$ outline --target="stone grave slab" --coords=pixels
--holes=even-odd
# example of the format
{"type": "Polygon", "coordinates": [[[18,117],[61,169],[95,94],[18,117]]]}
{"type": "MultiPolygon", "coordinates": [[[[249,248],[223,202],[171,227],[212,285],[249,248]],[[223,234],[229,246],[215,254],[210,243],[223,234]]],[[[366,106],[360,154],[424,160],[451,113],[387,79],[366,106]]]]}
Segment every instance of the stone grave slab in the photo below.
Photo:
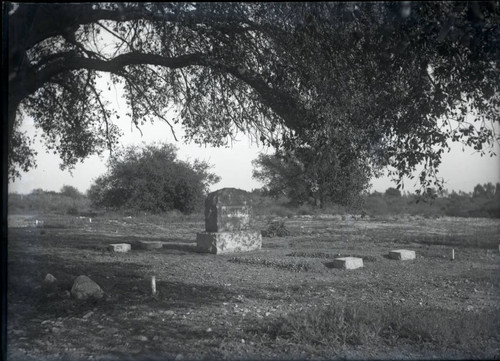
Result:
{"type": "Polygon", "coordinates": [[[137,244],[140,249],[145,249],[149,250],[154,249],[160,249],[163,247],[163,243],[160,241],[138,241],[137,244]]]}
{"type": "Polygon", "coordinates": [[[333,259],[333,266],[334,268],[347,269],[353,269],[362,268],[363,266],[363,260],[362,258],[354,257],[342,257],[338,258],[333,259]]]}
{"type": "Polygon", "coordinates": [[[108,250],[114,252],[124,253],[130,251],[131,249],[131,245],[127,243],[119,243],[115,244],[111,244],[108,246],[108,250]]]}
{"type": "Polygon", "coordinates": [[[391,250],[389,253],[389,258],[397,260],[411,260],[416,258],[416,256],[415,251],[409,250],[402,249],[398,250],[391,250]]]}
{"type": "Polygon", "coordinates": [[[197,250],[200,252],[204,252],[216,254],[251,251],[261,249],[262,245],[262,237],[260,231],[241,231],[237,232],[201,232],[197,234],[197,250]]]}

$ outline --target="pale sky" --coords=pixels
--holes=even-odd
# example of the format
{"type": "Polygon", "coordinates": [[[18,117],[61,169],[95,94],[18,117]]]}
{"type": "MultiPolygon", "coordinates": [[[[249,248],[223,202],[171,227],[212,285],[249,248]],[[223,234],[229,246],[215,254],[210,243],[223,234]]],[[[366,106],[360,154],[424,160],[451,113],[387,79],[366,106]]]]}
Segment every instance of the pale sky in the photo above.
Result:
{"type": "MultiPolygon", "coordinates": [[[[172,143],[178,146],[178,158],[182,160],[204,160],[213,165],[212,171],[221,177],[221,181],[212,186],[212,190],[228,187],[240,188],[248,191],[263,186],[252,177],[252,160],[257,159],[259,152],[273,153],[273,149],[263,147],[251,142],[246,136],[240,135],[237,141],[231,147],[225,148],[202,147],[195,144],[186,144],[181,140],[176,142],[167,124],[159,120],[153,124],[147,123],[140,127],[144,136],[127,121],[125,100],[120,96],[121,88],[112,86],[111,91],[107,90],[106,80],[109,75],[105,74],[99,80],[101,90],[106,98],[117,111],[122,122],[118,124],[122,131],[121,145],[148,143],[156,141],[172,143]]],[[[71,185],[83,192],[87,191],[95,178],[106,172],[107,154],[100,158],[94,155],[76,166],[72,172],[59,170],[60,159],[57,155],[46,153],[38,138],[36,148],[38,152],[37,161],[38,167],[26,173],[22,173],[22,177],[9,185],[9,191],[25,194],[37,188],[47,190],[60,191],[63,185],[71,185]]],[[[500,148],[497,143],[495,149],[496,157],[482,157],[471,148],[467,148],[462,152],[461,144],[454,144],[451,152],[444,154],[439,174],[447,181],[445,189],[469,192],[479,183],[500,182],[500,164],[499,160],[500,148]]],[[[395,185],[389,178],[383,177],[372,181],[371,191],[382,192],[395,185]]],[[[23,120],[21,130],[34,135],[33,119],[28,118],[23,120]]],[[[407,180],[405,184],[405,190],[413,192],[416,181],[407,180]]],[[[177,138],[181,139],[182,131],[180,127],[176,127],[177,138]]]]}
{"type": "MultiPolygon", "coordinates": [[[[227,187],[234,187],[249,190],[263,186],[252,178],[252,160],[256,159],[260,152],[273,153],[272,149],[252,144],[243,134],[230,148],[201,147],[195,144],[185,144],[181,141],[175,142],[168,126],[160,121],[153,125],[148,123],[142,127],[143,136],[135,129],[131,129],[130,124],[122,126],[123,135],[122,139],[122,145],[148,143],[159,141],[177,144],[178,148],[178,157],[183,160],[191,160],[198,159],[207,161],[214,166],[212,170],[222,178],[220,182],[212,186],[212,190],[227,187]]],[[[107,154],[101,158],[93,156],[76,166],[72,173],[59,170],[60,160],[58,156],[46,153],[42,146],[38,145],[37,168],[23,174],[21,179],[9,184],[9,192],[28,193],[37,188],[48,190],[59,191],[63,185],[71,185],[84,192],[89,188],[94,178],[105,173],[107,154]]],[[[488,156],[482,157],[472,149],[466,148],[462,152],[462,145],[454,144],[450,153],[445,153],[439,174],[447,181],[445,188],[451,190],[471,192],[477,183],[500,182],[500,164],[498,155],[492,158],[488,156]]],[[[377,191],[382,192],[394,185],[387,176],[372,181],[371,191],[377,191]]],[[[23,123],[23,129],[33,133],[33,123],[29,119],[23,123]]],[[[405,190],[411,191],[416,181],[407,180],[405,184],[405,190]]],[[[495,153],[500,154],[500,150],[497,144],[495,153]]],[[[179,128],[176,133],[178,137],[182,133],[179,128]]]]}

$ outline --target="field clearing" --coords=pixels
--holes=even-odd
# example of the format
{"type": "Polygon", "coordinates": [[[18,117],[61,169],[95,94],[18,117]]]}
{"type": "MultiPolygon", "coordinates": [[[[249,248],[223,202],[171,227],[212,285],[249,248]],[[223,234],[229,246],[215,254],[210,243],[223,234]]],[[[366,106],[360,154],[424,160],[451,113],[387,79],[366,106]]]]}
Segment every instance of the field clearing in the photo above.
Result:
{"type": "MultiPolygon", "coordinates": [[[[11,360],[40,359],[280,359],[357,358],[500,358],[500,221],[488,219],[445,218],[431,219],[402,216],[383,219],[357,219],[353,217],[307,216],[282,219],[291,236],[264,238],[262,250],[228,255],[199,254],[195,248],[196,232],[204,231],[204,220],[193,217],[131,217],[13,216],[9,218],[8,313],[8,355],[11,360]],[[70,289],[74,278],[83,274],[89,276],[101,286],[106,295],[101,301],[83,301],[60,297],[61,292],[70,289]],[[331,268],[332,259],[339,256],[362,256],[365,268],[348,271],[331,268]],[[416,251],[417,259],[412,261],[395,261],[387,258],[388,250],[406,248],[416,251]],[[156,250],[133,249],[139,240],[162,240],[164,248],[156,250]],[[132,243],[133,250],[127,254],[111,253],[105,249],[109,243],[132,243]],[[58,279],[57,290],[46,290],[42,282],[48,272],[58,279]],[[158,296],[152,297],[150,282],[153,274],[157,281],[158,296]],[[451,248],[455,249],[455,261],[451,260],[451,248]]],[[[265,230],[268,219],[257,217],[253,228],[265,230]]]]}

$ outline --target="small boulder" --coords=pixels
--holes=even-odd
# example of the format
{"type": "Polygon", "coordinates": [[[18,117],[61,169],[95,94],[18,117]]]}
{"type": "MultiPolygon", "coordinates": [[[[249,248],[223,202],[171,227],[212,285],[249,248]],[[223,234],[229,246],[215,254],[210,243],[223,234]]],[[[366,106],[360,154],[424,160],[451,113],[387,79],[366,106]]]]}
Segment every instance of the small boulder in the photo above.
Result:
{"type": "Polygon", "coordinates": [[[104,293],[100,286],[88,277],[83,275],[76,277],[71,290],[71,294],[74,298],[78,299],[97,298],[102,298],[104,293]]]}
{"type": "Polygon", "coordinates": [[[57,282],[57,280],[52,274],[48,273],[45,277],[44,279],[44,283],[49,284],[51,284],[57,282]]]}

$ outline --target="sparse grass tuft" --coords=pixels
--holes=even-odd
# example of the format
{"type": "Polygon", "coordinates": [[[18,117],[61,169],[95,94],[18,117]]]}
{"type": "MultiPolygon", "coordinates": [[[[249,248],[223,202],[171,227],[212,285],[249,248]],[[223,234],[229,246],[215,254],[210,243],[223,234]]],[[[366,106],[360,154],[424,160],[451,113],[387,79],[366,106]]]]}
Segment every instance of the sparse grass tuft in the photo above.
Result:
{"type": "Polygon", "coordinates": [[[229,259],[229,262],[235,263],[257,265],[261,265],[274,268],[289,270],[289,271],[304,272],[310,271],[314,269],[313,265],[309,262],[299,261],[291,261],[279,259],[268,259],[253,257],[244,257],[246,258],[238,257],[233,257],[229,259]]]}
{"type": "Polygon", "coordinates": [[[262,324],[260,331],[272,340],[284,339],[294,343],[313,346],[324,345],[342,346],[347,345],[358,345],[384,342],[388,344],[399,344],[403,342],[420,344],[427,343],[442,347],[454,347],[459,349],[476,350],[482,354],[488,354],[488,346],[492,350],[500,344],[500,323],[499,315],[491,311],[471,312],[463,312],[456,310],[409,308],[405,308],[398,306],[387,306],[375,308],[371,305],[342,306],[333,305],[323,308],[317,308],[304,312],[289,314],[278,318],[270,322],[262,324]]]}
{"type": "Polygon", "coordinates": [[[265,237],[282,237],[290,235],[290,231],[286,228],[284,221],[276,220],[278,221],[270,221],[268,224],[266,229],[262,231],[262,236],[265,237]]]}

